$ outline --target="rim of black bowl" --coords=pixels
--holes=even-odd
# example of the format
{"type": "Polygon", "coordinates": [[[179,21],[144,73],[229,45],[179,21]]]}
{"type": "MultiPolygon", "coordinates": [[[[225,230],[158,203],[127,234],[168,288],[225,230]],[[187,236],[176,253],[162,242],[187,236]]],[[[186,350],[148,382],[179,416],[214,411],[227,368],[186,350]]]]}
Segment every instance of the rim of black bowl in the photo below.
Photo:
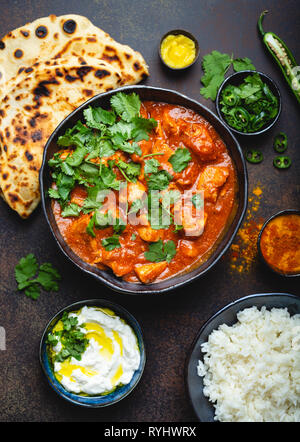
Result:
{"type": "Polygon", "coordinates": [[[184,70],[190,67],[196,62],[199,57],[199,43],[195,36],[190,32],[183,29],[175,29],[169,31],[164,34],[160,40],[158,50],[161,61],[165,66],[171,70],[175,71],[179,71],[184,70]],[[195,44],[196,54],[194,60],[188,65],[180,68],[176,68],[172,67],[165,62],[162,56],[161,51],[161,46],[164,39],[169,35],[179,35],[181,34],[191,39],[195,44]]]}
{"type": "Polygon", "coordinates": [[[283,273],[279,271],[278,271],[269,264],[264,257],[264,256],[261,250],[261,237],[263,232],[265,228],[269,223],[271,221],[279,216],[284,215],[289,215],[293,214],[300,215],[300,210],[298,209],[284,209],[274,214],[267,219],[263,225],[259,233],[257,241],[257,247],[260,259],[272,272],[284,277],[299,277],[300,273],[283,273]]]}
{"type": "MultiPolygon", "coordinates": [[[[185,360],[184,371],[184,380],[186,392],[190,403],[192,407],[195,414],[200,422],[209,422],[206,420],[202,420],[199,415],[199,410],[195,405],[190,392],[189,379],[190,378],[189,373],[190,364],[192,363],[191,359],[196,348],[198,342],[201,336],[212,321],[225,312],[233,307],[237,306],[242,303],[246,303],[249,301],[250,304],[244,307],[240,307],[243,309],[256,305],[250,301],[255,302],[255,299],[260,298],[274,298],[274,301],[276,298],[285,297],[294,300],[298,303],[300,302],[299,296],[292,294],[283,292],[283,293],[278,292],[274,293],[270,292],[271,293],[262,293],[247,295],[232,302],[226,305],[219,310],[208,319],[204,323],[200,328],[196,334],[188,350],[187,355],[185,360]]],[[[213,404],[205,397],[207,406],[210,410],[214,410],[213,404]]],[[[212,329],[216,330],[218,327],[212,329]]],[[[198,358],[200,360],[200,353],[198,358]]],[[[209,336],[211,332],[207,335],[209,336]]]]}
{"type": "Polygon", "coordinates": [[[65,118],[57,127],[49,138],[45,146],[42,163],[39,175],[41,199],[44,215],[55,240],[62,252],[76,267],[100,281],[105,285],[116,292],[131,295],[141,295],[169,293],[201,277],[219,261],[231,245],[244,217],[247,208],[248,186],[248,175],[244,157],[239,143],[223,122],[210,110],[198,102],[174,90],[140,85],[127,86],[97,95],[85,102],[65,118]],[[49,147],[58,137],[62,133],[79,119],[84,109],[97,101],[108,102],[110,97],[117,92],[133,92],[150,96],[141,100],[161,101],[184,106],[193,110],[207,120],[214,128],[218,134],[223,140],[228,150],[236,169],[238,186],[238,193],[237,198],[238,206],[233,218],[223,234],[214,251],[205,262],[189,272],[179,274],[171,278],[150,284],[130,283],[113,275],[112,271],[102,270],[83,261],[72,250],[64,240],[56,224],[51,207],[51,200],[45,195],[51,183],[47,162],[47,158],[49,147]],[[47,176],[49,180],[49,185],[47,185],[47,176]]]}
{"type": "Polygon", "coordinates": [[[264,133],[273,127],[277,121],[281,113],[282,107],[282,103],[281,94],[279,89],[277,85],[272,78],[265,74],[259,71],[251,70],[245,70],[241,71],[235,72],[229,76],[223,81],[218,90],[215,103],[216,104],[216,108],[218,115],[228,129],[232,131],[237,134],[247,136],[252,136],[259,135],[264,133]],[[271,91],[277,95],[278,103],[278,112],[276,116],[266,125],[258,131],[254,132],[243,132],[236,129],[230,126],[226,121],[220,109],[219,100],[220,102],[220,97],[221,93],[224,88],[234,77],[250,75],[255,73],[259,74],[264,80],[272,85],[273,91],[271,91]]]}
{"type": "MultiPolygon", "coordinates": [[[[89,299],[77,301],[59,310],[48,322],[41,336],[39,348],[39,361],[43,372],[51,388],[63,399],[76,405],[88,408],[103,408],[119,402],[133,392],[133,391],[139,383],[143,374],[146,362],[146,351],[145,344],[141,327],[136,318],[125,308],[121,305],[106,299],[99,298],[97,299],[89,299]],[[43,361],[43,347],[46,339],[46,335],[50,328],[54,326],[60,316],[62,315],[64,311],[72,311],[78,309],[84,305],[98,307],[109,308],[128,324],[132,329],[137,339],[140,339],[141,345],[140,353],[141,357],[141,361],[140,372],[136,381],[121,397],[105,404],[83,403],[69,397],[68,396],[69,392],[62,386],[62,392],[58,392],[54,385],[51,384],[45,367],[43,361]],[[63,393],[64,389],[67,394],[63,393]],[[136,332],[137,329],[138,335],[136,332]]],[[[102,395],[89,396],[95,399],[103,397],[102,395]]],[[[80,399],[82,396],[75,393],[71,393],[72,396],[78,396],[80,399]]]]}

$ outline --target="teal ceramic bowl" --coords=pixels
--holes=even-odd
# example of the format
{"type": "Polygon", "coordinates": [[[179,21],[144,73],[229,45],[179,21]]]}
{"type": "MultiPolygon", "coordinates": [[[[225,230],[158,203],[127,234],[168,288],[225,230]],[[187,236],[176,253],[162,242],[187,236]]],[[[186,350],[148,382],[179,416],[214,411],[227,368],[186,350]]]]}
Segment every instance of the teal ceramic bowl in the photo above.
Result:
{"type": "Polygon", "coordinates": [[[136,319],[125,309],[119,305],[104,299],[93,299],[76,302],[66,307],[61,310],[50,320],[45,329],[41,338],[39,356],[42,369],[52,389],[62,398],[74,404],[85,407],[96,408],[108,406],[120,401],[130,394],[138,384],[142,376],[146,360],[146,356],[144,343],[141,329],[136,319]],[[55,377],[52,369],[51,362],[48,355],[46,340],[48,334],[59,320],[64,312],[76,311],[84,306],[103,308],[107,308],[111,310],[128,324],[133,330],[137,338],[141,358],[139,367],[135,372],[129,384],[118,387],[112,392],[106,395],[90,396],[86,396],[70,392],[63,387],[55,377]]]}

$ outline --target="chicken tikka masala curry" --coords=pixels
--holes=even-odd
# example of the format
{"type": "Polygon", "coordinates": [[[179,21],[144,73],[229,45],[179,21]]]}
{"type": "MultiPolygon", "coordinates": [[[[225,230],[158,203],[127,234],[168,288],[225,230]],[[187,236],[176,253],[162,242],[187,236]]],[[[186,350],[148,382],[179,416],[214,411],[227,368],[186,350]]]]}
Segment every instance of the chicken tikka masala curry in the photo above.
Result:
{"type": "Polygon", "coordinates": [[[84,110],[84,121],[79,121],[58,139],[59,150],[49,162],[52,172],[53,184],[49,191],[56,222],[65,241],[82,260],[101,269],[111,269],[115,275],[129,282],[154,283],[191,270],[205,261],[211,253],[225,231],[233,211],[237,189],[237,182],[234,164],[224,143],[212,126],[196,112],[181,106],[158,102],[146,101],[141,103],[138,95],[118,92],[110,100],[111,110],[90,107],[84,110]]]}

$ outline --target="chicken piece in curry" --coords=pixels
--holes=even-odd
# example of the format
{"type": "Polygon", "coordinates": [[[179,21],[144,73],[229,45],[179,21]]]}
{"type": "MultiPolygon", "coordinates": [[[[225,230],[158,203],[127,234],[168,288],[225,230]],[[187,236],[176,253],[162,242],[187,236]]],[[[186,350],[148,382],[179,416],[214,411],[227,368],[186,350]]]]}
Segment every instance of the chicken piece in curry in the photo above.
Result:
{"type": "Polygon", "coordinates": [[[48,194],[53,198],[53,210],[58,227],[64,239],[70,247],[83,261],[103,269],[111,269],[115,275],[129,282],[149,284],[170,278],[180,273],[190,271],[208,259],[227,227],[234,208],[237,185],[236,174],[233,162],[223,141],[211,125],[197,113],[181,106],[151,101],[139,102],[137,97],[126,107],[121,99],[132,96],[118,93],[110,111],[99,108],[89,108],[84,114],[86,122],[80,122],[60,138],[58,151],[49,163],[52,169],[53,185],[48,194]]]}

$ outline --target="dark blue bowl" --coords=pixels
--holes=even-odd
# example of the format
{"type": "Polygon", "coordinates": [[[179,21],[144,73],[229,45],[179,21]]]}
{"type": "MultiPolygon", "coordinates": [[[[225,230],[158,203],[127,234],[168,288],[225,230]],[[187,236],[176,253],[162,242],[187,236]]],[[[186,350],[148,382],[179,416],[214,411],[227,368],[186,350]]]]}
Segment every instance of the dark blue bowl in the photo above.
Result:
{"type": "Polygon", "coordinates": [[[198,102],[172,90],[140,85],[122,87],[121,88],[95,96],[80,106],[64,119],[54,131],[48,140],[45,146],[42,165],[40,171],[40,187],[42,204],[47,223],[58,245],[67,258],[81,270],[91,275],[111,289],[121,293],[136,295],[141,295],[169,293],[197,279],[214,267],[231,245],[243,219],[247,207],[248,187],[247,169],[241,147],[233,135],[216,115],[198,102]],[[84,261],[74,252],[66,242],[59,229],[52,209],[51,200],[47,195],[47,191],[52,184],[51,171],[48,164],[49,159],[58,151],[57,138],[64,134],[66,130],[74,125],[78,120],[82,119],[84,110],[90,106],[99,106],[108,109],[110,105],[110,99],[118,90],[127,93],[135,93],[139,95],[141,100],[164,102],[183,106],[196,112],[211,124],[225,143],[234,164],[237,176],[237,185],[235,206],[226,227],[217,241],[211,253],[206,261],[189,272],[183,272],[176,276],[162,281],[146,284],[128,282],[119,277],[115,276],[111,270],[103,270],[84,261]]]}
{"type": "Polygon", "coordinates": [[[247,296],[239,299],[227,305],[210,318],[202,327],[198,333],[191,347],[186,361],[185,372],[185,380],[188,395],[197,418],[202,422],[214,422],[215,409],[212,404],[203,393],[203,378],[197,375],[197,369],[198,361],[203,359],[203,354],[201,350],[201,344],[207,341],[209,335],[222,324],[226,324],[230,326],[237,322],[237,313],[241,310],[254,306],[260,308],[264,306],[268,309],[275,308],[287,308],[290,315],[300,314],[300,297],[294,295],[283,293],[269,293],[267,294],[256,294],[247,296]]]}
{"type": "Polygon", "coordinates": [[[123,399],[134,390],[141,378],[144,369],[146,358],[145,348],[141,329],[137,321],[129,312],[119,305],[104,299],[93,299],[76,302],[61,310],[50,320],[45,329],[40,342],[40,362],[43,370],[50,385],[57,394],[68,401],[81,406],[93,408],[104,407],[118,402],[123,399]],[[90,396],[85,396],[69,392],[63,387],[55,377],[48,356],[46,340],[48,334],[61,317],[64,311],[75,311],[85,306],[90,306],[110,309],[126,322],[133,330],[137,338],[141,358],[139,367],[135,372],[129,384],[118,387],[112,392],[106,395],[90,396]]]}

